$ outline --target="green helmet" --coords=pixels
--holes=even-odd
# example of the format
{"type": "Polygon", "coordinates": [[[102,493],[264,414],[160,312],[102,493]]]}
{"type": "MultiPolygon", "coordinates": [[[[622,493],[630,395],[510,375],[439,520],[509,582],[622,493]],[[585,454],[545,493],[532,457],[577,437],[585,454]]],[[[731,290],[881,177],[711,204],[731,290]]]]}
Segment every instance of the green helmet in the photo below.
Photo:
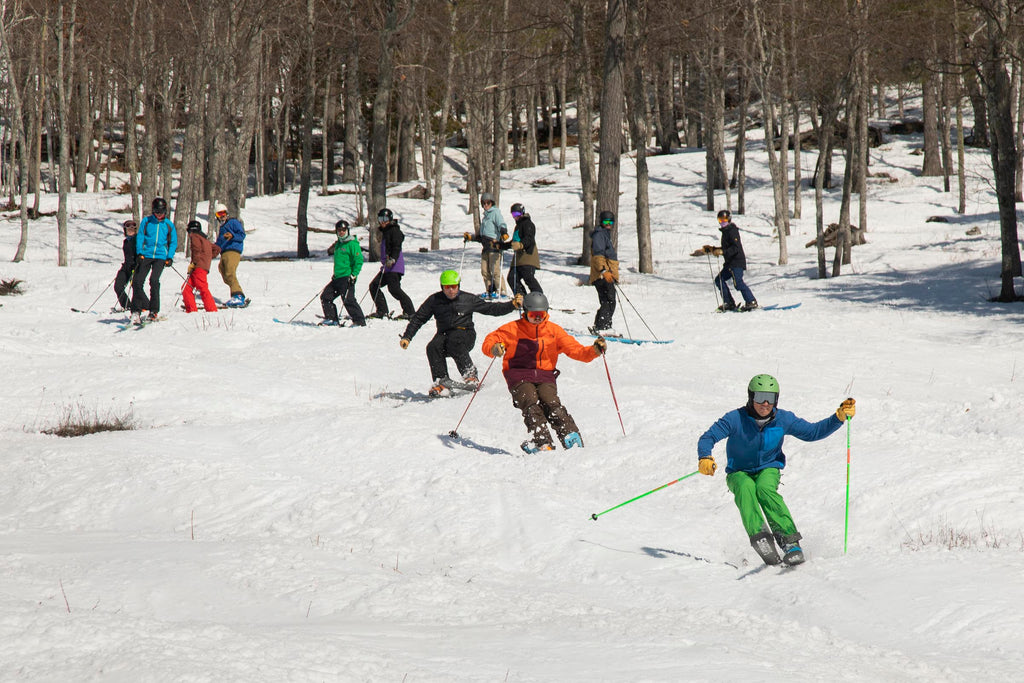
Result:
{"type": "Polygon", "coordinates": [[[759,403],[766,401],[770,401],[773,406],[777,405],[779,392],[779,385],[777,381],[773,376],[766,374],[760,374],[753,377],[748,384],[748,404],[759,403]]]}
{"type": "Polygon", "coordinates": [[[440,276],[440,282],[441,286],[450,286],[459,285],[461,280],[459,273],[454,270],[444,270],[440,276]]]}

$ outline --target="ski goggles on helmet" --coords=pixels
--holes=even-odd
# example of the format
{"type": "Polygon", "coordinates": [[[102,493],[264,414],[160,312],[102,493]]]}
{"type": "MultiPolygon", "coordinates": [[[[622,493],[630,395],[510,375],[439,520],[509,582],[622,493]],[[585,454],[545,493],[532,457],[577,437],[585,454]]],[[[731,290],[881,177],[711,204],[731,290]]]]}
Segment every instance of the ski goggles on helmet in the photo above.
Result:
{"type": "Polygon", "coordinates": [[[523,212],[516,211],[512,211],[511,214],[514,218],[518,219],[524,215],[523,212]]]}
{"type": "Polygon", "coordinates": [[[534,323],[538,323],[543,322],[547,314],[546,311],[527,311],[525,315],[528,321],[534,323]]]}
{"type": "Polygon", "coordinates": [[[777,403],[778,393],[774,392],[758,391],[754,391],[752,397],[752,402],[756,404],[768,403],[774,405],[777,403]]]}
{"type": "Polygon", "coordinates": [[[615,224],[615,220],[613,219],[604,219],[599,222],[603,225],[610,226],[615,224]]]}

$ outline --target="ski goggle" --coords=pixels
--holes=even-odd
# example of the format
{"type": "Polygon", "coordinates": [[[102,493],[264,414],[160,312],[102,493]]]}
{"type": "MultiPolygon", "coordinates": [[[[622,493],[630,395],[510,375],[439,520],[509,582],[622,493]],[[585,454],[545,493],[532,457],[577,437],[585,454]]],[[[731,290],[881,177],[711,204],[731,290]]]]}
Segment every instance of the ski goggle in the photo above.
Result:
{"type": "Polygon", "coordinates": [[[759,404],[768,403],[772,405],[776,404],[778,397],[778,393],[774,392],[756,391],[753,392],[752,403],[759,404]]]}
{"type": "Polygon", "coordinates": [[[544,321],[546,315],[546,311],[526,311],[526,317],[529,322],[535,323],[539,323],[544,321]]]}
{"type": "Polygon", "coordinates": [[[519,217],[523,216],[523,212],[514,211],[510,213],[513,217],[518,219],[519,217]]]}
{"type": "Polygon", "coordinates": [[[615,224],[615,223],[614,219],[604,219],[606,220],[601,220],[601,224],[604,225],[610,226],[615,224]]]}

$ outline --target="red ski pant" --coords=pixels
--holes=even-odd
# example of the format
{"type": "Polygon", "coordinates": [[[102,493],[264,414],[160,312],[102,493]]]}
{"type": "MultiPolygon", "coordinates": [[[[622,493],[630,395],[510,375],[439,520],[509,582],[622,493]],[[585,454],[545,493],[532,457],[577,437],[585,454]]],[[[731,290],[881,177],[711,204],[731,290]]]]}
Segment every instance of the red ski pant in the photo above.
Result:
{"type": "Polygon", "coordinates": [[[185,282],[182,289],[182,296],[184,303],[186,312],[197,312],[197,306],[193,290],[194,289],[198,291],[207,312],[213,312],[217,311],[216,303],[208,288],[207,271],[201,268],[193,268],[185,282]]]}

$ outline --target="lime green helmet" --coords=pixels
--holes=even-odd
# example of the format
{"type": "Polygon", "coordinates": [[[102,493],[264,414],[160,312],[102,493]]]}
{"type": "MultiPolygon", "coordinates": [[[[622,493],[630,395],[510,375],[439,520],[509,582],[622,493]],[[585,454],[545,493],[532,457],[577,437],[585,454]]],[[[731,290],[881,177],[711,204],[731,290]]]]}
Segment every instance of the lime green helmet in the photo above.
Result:
{"type": "Polygon", "coordinates": [[[441,286],[450,286],[459,285],[461,280],[459,273],[454,270],[444,270],[440,276],[440,282],[441,286]]]}
{"type": "Polygon", "coordinates": [[[768,401],[774,406],[777,405],[779,392],[780,391],[778,382],[773,376],[766,374],[760,374],[753,377],[748,384],[748,400],[750,404],[768,401]]]}

